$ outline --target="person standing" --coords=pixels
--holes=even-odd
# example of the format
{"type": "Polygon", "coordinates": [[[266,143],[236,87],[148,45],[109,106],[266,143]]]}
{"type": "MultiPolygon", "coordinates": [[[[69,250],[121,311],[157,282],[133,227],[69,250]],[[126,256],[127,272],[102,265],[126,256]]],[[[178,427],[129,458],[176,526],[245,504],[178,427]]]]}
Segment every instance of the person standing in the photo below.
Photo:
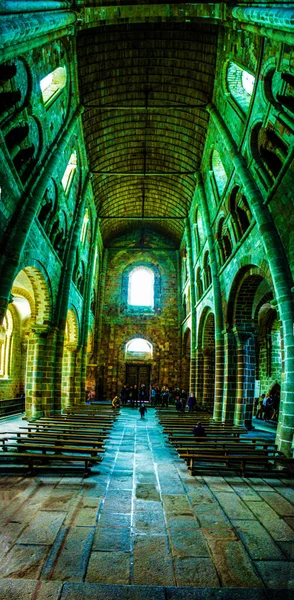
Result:
{"type": "Polygon", "coordinates": [[[144,401],[140,406],[139,411],[141,415],[141,418],[144,418],[145,414],[146,412],[147,414],[147,408],[145,406],[144,401]]]}

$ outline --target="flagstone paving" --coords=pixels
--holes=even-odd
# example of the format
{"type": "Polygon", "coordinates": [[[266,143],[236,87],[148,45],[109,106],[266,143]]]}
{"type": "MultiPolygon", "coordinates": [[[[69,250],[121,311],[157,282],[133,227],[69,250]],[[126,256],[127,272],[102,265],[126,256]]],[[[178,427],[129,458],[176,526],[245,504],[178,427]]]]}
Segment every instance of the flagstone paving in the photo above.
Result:
{"type": "Polygon", "coordinates": [[[0,600],[74,600],[79,598],[111,600],[117,598],[135,600],[148,599],[237,598],[247,600],[250,587],[250,599],[278,598],[281,587],[285,599],[293,597],[294,581],[294,480],[281,478],[242,478],[235,475],[204,476],[192,477],[163,434],[153,410],[149,408],[146,419],[141,419],[136,411],[125,409],[116,421],[106,446],[106,453],[100,466],[93,468],[91,476],[85,479],[77,474],[65,475],[52,474],[29,477],[20,474],[0,476],[0,600]],[[227,595],[222,596],[221,588],[226,588],[227,595]]]}

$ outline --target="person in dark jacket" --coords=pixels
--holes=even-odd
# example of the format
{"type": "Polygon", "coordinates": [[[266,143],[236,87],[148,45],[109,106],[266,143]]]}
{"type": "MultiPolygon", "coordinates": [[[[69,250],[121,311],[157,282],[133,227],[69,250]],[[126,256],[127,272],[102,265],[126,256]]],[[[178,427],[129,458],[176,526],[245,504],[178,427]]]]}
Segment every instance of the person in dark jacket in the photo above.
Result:
{"type": "Polygon", "coordinates": [[[194,427],[192,431],[195,437],[206,437],[206,434],[205,429],[201,422],[198,422],[196,426],[194,427]]]}
{"type": "Polygon", "coordinates": [[[147,409],[144,404],[143,402],[140,406],[139,411],[141,415],[141,418],[144,418],[146,411],[147,413],[147,409]]]}

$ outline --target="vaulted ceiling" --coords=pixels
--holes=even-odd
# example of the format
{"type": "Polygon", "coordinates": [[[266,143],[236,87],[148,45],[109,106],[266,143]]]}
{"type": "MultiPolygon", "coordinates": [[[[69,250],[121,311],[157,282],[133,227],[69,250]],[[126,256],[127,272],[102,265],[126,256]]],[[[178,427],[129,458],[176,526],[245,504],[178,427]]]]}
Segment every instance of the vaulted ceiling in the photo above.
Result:
{"type": "Polygon", "coordinates": [[[205,107],[212,99],[216,60],[217,26],[202,23],[166,23],[100,27],[81,32],[78,38],[79,83],[81,100],[85,107],[83,121],[86,144],[98,214],[101,219],[101,230],[106,247],[116,237],[134,230],[144,223],[144,227],[165,233],[178,246],[182,236],[185,216],[187,216],[195,187],[194,173],[199,169],[207,130],[208,116],[205,107]]]}

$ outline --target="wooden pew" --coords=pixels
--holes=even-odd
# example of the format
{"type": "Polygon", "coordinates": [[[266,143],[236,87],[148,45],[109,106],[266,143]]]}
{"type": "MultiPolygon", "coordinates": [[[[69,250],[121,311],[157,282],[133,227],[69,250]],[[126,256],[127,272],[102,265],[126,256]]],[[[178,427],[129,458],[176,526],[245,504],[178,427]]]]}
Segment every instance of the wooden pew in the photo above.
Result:
{"type": "Polygon", "coordinates": [[[179,451],[185,448],[193,451],[199,447],[213,447],[224,448],[231,446],[234,448],[239,449],[242,447],[248,447],[252,449],[258,448],[270,448],[277,449],[277,445],[273,441],[267,440],[263,438],[251,438],[245,439],[230,437],[232,438],[215,438],[211,437],[205,438],[186,438],[188,437],[178,440],[177,439],[173,440],[173,444],[179,451]]]}
{"type": "Polygon", "coordinates": [[[68,421],[63,421],[52,419],[48,419],[46,420],[30,422],[28,423],[27,427],[43,428],[45,429],[49,427],[54,427],[57,429],[62,429],[62,428],[70,430],[88,430],[97,431],[112,430],[112,424],[104,423],[88,423],[90,424],[68,421]]]}
{"type": "Polygon", "coordinates": [[[33,436],[38,436],[41,440],[43,436],[53,435],[56,439],[85,440],[95,440],[106,441],[109,434],[108,432],[103,432],[83,433],[75,432],[64,432],[59,429],[52,428],[52,429],[48,427],[44,429],[40,427],[37,429],[30,427],[21,427],[19,431],[13,432],[17,435],[27,435],[28,437],[33,436]]]}
{"type": "Polygon", "coordinates": [[[238,465],[241,475],[245,477],[246,467],[249,465],[256,467],[261,466],[267,467],[271,469],[275,466],[276,460],[280,457],[271,455],[264,453],[263,454],[255,452],[236,454],[227,449],[227,452],[221,452],[217,450],[216,452],[209,451],[201,453],[196,451],[194,454],[186,458],[189,460],[189,469],[192,475],[195,475],[199,470],[199,462],[202,466],[201,469],[215,469],[220,470],[224,464],[228,468],[232,465],[235,469],[238,465]]]}
{"type": "Polygon", "coordinates": [[[15,440],[18,444],[30,442],[36,444],[51,444],[61,447],[65,445],[69,445],[77,447],[103,448],[104,444],[104,440],[95,440],[92,436],[87,439],[80,439],[75,438],[71,435],[56,435],[53,433],[33,432],[22,432],[18,431],[16,432],[6,432],[0,437],[0,441],[2,444],[3,450],[5,450],[5,444],[10,440],[15,440]]]}

